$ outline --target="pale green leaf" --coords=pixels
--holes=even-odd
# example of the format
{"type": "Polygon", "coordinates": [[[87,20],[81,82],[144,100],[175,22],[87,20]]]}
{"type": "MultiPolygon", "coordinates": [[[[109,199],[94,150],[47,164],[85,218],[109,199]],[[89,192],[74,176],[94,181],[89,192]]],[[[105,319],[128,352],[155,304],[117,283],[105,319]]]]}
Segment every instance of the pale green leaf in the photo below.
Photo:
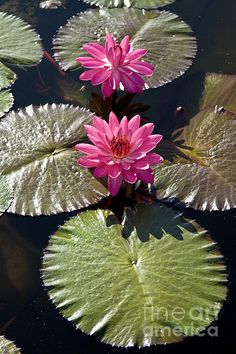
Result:
{"type": "Polygon", "coordinates": [[[12,93],[8,90],[4,90],[0,91],[0,118],[7,112],[9,111],[12,106],[14,102],[14,99],[12,93]]]}
{"type": "MultiPolygon", "coordinates": [[[[190,121],[189,125],[185,126],[183,130],[180,130],[173,133],[172,140],[174,144],[168,146],[159,152],[166,158],[165,163],[156,167],[155,172],[155,185],[158,198],[164,198],[173,199],[193,208],[203,210],[227,210],[236,206],[236,165],[235,167],[236,156],[236,76],[229,77],[215,74],[209,74],[206,79],[202,97],[199,102],[199,112],[190,121]]],[[[191,87],[191,79],[188,86],[191,87]]],[[[192,116],[191,110],[188,115],[192,116]]]]}
{"type": "Polygon", "coordinates": [[[86,137],[83,125],[91,122],[92,113],[87,110],[70,106],[53,104],[52,106],[47,105],[36,108],[30,106],[17,112],[12,112],[0,122],[0,147],[1,153],[0,170],[14,190],[14,198],[9,211],[14,213],[35,215],[42,214],[50,214],[75,210],[97,202],[107,195],[107,189],[86,169],[78,166],[76,162],[79,156],[74,147],[77,143],[84,141],[86,137]]]}
{"type": "Polygon", "coordinates": [[[0,215],[2,215],[9,207],[12,201],[13,197],[13,191],[6,181],[6,179],[4,176],[0,176],[0,215]]]}
{"type": "Polygon", "coordinates": [[[3,64],[0,61],[0,90],[8,87],[15,81],[16,77],[15,73],[3,64]]]}
{"type": "Polygon", "coordinates": [[[114,8],[115,7],[128,7],[128,8],[132,7],[142,9],[153,9],[173,3],[176,0],[84,0],[85,2],[90,4],[95,5],[102,7],[114,8]]]}
{"type": "Polygon", "coordinates": [[[51,238],[43,258],[43,278],[50,297],[62,314],[84,332],[98,335],[102,341],[119,346],[146,346],[180,341],[186,336],[196,334],[216,319],[226,295],[225,277],[225,267],[215,244],[201,227],[195,223],[187,220],[170,208],[153,205],[139,205],[136,213],[128,209],[123,221],[123,230],[113,212],[102,210],[88,211],[70,219],[51,238]],[[175,311],[182,311],[182,316],[175,317],[175,311]],[[180,335],[174,333],[175,328],[180,335]]]}
{"type": "Polygon", "coordinates": [[[0,62],[3,62],[5,64],[30,65],[35,64],[39,61],[42,55],[42,51],[39,37],[33,29],[26,23],[22,20],[12,15],[0,12],[0,62]]]}
{"type": "Polygon", "coordinates": [[[3,354],[20,354],[20,350],[17,348],[13,342],[7,339],[3,336],[0,336],[0,353],[3,354]]]}
{"type": "Polygon", "coordinates": [[[79,68],[80,66],[75,59],[79,56],[85,56],[82,46],[89,42],[97,42],[104,43],[105,34],[108,32],[114,35],[119,40],[128,34],[134,49],[141,48],[146,48],[148,52],[144,59],[154,64],[155,70],[154,75],[150,78],[145,78],[146,88],[160,86],[170,81],[183,74],[191,64],[196,52],[196,45],[195,38],[191,36],[191,30],[189,26],[177,16],[169,12],[161,11],[149,11],[145,12],[135,9],[120,8],[122,9],[110,9],[90,10],[74,17],[63,27],[59,31],[54,42],[55,57],[64,70],[79,68]]]}

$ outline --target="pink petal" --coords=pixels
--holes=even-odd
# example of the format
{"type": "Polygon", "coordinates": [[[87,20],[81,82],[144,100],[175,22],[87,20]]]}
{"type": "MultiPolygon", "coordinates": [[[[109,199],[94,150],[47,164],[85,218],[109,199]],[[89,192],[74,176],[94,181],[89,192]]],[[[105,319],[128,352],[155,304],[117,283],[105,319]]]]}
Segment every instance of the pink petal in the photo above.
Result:
{"type": "Polygon", "coordinates": [[[92,84],[94,85],[98,85],[102,83],[111,75],[111,71],[109,69],[108,71],[104,70],[101,70],[93,76],[92,80],[92,84]]]}
{"type": "Polygon", "coordinates": [[[134,61],[135,59],[135,61],[139,59],[145,55],[146,55],[147,51],[146,49],[139,49],[135,50],[130,53],[126,56],[127,60],[132,61],[134,61]]]}
{"type": "Polygon", "coordinates": [[[120,123],[120,127],[121,135],[127,136],[128,130],[128,120],[126,116],[124,116],[121,121],[120,123]]]}
{"type": "Polygon", "coordinates": [[[83,80],[86,81],[91,80],[94,76],[95,74],[99,73],[101,69],[92,69],[87,71],[86,71],[81,74],[79,78],[81,79],[79,80],[83,80]]]}
{"type": "Polygon", "coordinates": [[[115,49],[115,56],[113,64],[115,66],[121,65],[123,61],[122,59],[123,55],[122,49],[121,46],[116,46],[115,49]]]}
{"type": "Polygon", "coordinates": [[[101,61],[97,59],[90,58],[90,60],[86,60],[80,63],[84,66],[83,67],[91,69],[96,68],[103,68],[104,66],[104,62],[101,61]]]}
{"type": "Polygon", "coordinates": [[[137,181],[137,177],[136,173],[132,170],[123,170],[122,173],[123,178],[129,183],[133,184],[137,181]]]}
{"type": "Polygon", "coordinates": [[[140,127],[140,115],[136,115],[129,121],[128,125],[128,129],[131,130],[132,134],[133,133],[140,127]]]}
{"type": "Polygon", "coordinates": [[[94,129],[95,127],[98,131],[102,132],[101,131],[103,132],[103,119],[99,118],[101,117],[93,116],[93,123],[94,129]]]}
{"type": "Polygon", "coordinates": [[[163,158],[163,157],[158,154],[154,153],[149,153],[142,159],[144,160],[148,163],[152,165],[155,164],[157,164],[162,163],[164,159],[163,158]]]}
{"type": "Polygon", "coordinates": [[[96,167],[96,169],[94,171],[94,176],[97,178],[101,178],[107,176],[109,171],[109,167],[107,165],[103,164],[103,165],[96,167]]]}
{"type": "Polygon", "coordinates": [[[149,168],[149,163],[145,160],[145,156],[143,159],[135,161],[133,165],[133,167],[137,168],[138,169],[145,170],[149,168]]]}
{"type": "Polygon", "coordinates": [[[110,48],[115,46],[116,44],[114,39],[112,35],[108,33],[107,35],[106,33],[105,44],[106,52],[108,52],[110,48]]]}
{"type": "Polygon", "coordinates": [[[105,47],[104,47],[101,45],[95,42],[90,42],[89,45],[95,48],[101,52],[105,57],[105,47]]]}
{"type": "Polygon", "coordinates": [[[113,65],[115,61],[115,51],[114,47],[112,47],[107,51],[106,56],[107,58],[110,63],[111,64],[113,65]]]}
{"type": "Polygon", "coordinates": [[[142,77],[138,74],[134,72],[132,72],[132,76],[131,74],[130,79],[138,86],[140,86],[139,91],[142,90],[143,86],[144,86],[145,82],[142,77]]]}
{"type": "Polygon", "coordinates": [[[135,152],[139,152],[146,153],[154,149],[158,143],[159,143],[163,136],[156,134],[154,135],[153,135],[146,137],[144,142],[143,143],[135,152]]]}
{"type": "Polygon", "coordinates": [[[120,84],[120,80],[121,80],[120,74],[118,70],[111,70],[112,74],[110,76],[109,83],[110,85],[113,89],[114,90],[118,89],[120,84]]]}
{"type": "Polygon", "coordinates": [[[76,162],[80,165],[86,168],[91,168],[96,167],[100,164],[100,160],[98,159],[91,159],[87,157],[82,157],[76,162]]]}
{"type": "Polygon", "coordinates": [[[120,175],[115,178],[113,178],[109,176],[108,179],[108,189],[111,195],[111,196],[115,196],[118,192],[123,180],[121,173],[120,175]]]}
{"type": "Polygon", "coordinates": [[[110,177],[115,178],[120,175],[120,174],[122,170],[122,168],[120,164],[115,164],[112,166],[110,166],[109,175],[110,177]]]}
{"type": "Polygon", "coordinates": [[[104,120],[103,121],[103,130],[105,134],[108,138],[110,141],[113,137],[113,134],[111,129],[108,123],[104,120]]]}
{"type": "Polygon", "coordinates": [[[105,53],[103,53],[103,52],[92,45],[88,44],[87,44],[83,46],[83,49],[89,53],[91,55],[96,58],[100,59],[104,59],[105,57],[105,53]]]}
{"type": "Polygon", "coordinates": [[[137,173],[137,178],[143,182],[148,183],[153,183],[154,179],[154,175],[153,177],[152,170],[150,169],[146,169],[148,170],[138,170],[137,173]]]}
{"type": "Polygon", "coordinates": [[[111,96],[113,92],[113,88],[109,85],[109,79],[108,79],[102,83],[102,88],[101,88],[103,96],[108,97],[110,97],[111,96]]]}
{"type": "Polygon", "coordinates": [[[130,40],[128,35],[126,35],[122,40],[120,43],[121,48],[122,47],[124,54],[127,54],[129,51],[131,46],[130,45],[130,40]]]}
{"type": "Polygon", "coordinates": [[[154,129],[154,124],[152,123],[148,123],[144,125],[143,126],[136,130],[132,136],[131,143],[131,145],[141,138],[144,139],[149,135],[151,134],[154,129]]]}
{"type": "Polygon", "coordinates": [[[129,68],[130,68],[134,71],[142,75],[148,76],[152,76],[154,71],[153,65],[152,67],[151,67],[144,62],[140,62],[136,63],[133,63],[129,64],[129,68]]]}
{"type": "Polygon", "coordinates": [[[114,132],[115,128],[119,128],[119,121],[116,115],[114,114],[116,113],[110,112],[109,117],[109,125],[114,135],[114,132]]]}
{"type": "Polygon", "coordinates": [[[122,166],[122,170],[123,169],[127,170],[130,169],[131,165],[131,163],[127,161],[126,161],[123,159],[122,158],[120,162],[122,166]]]}
{"type": "Polygon", "coordinates": [[[111,154],[111,150],[109,145],[107,143],[105,139],[103,140],[102,140],[99,138],[97,138],[92,135],[88,134],[88,137],[92,143],[100,149],[105,151],[109,154],[111,154]]]}
{"type": "Polygon", "coordinates": [[[94,58],[88,57],[84,57],[86,56],[82,57],[78,57],[77,56],[76,61],[82,64],[83,63],[87,61],[89,61],[93,59],[94,58]]]}
{"type": "Polygon", "coordinates": [[[76,150],[77,150],[86,154],[100,154],[101,152],[102,151],[95,146],[90,144],[82,143],[81,143],[76,145],[75,146],[76,150]]]}
{"type": "Polygon", "coordinates": [[[138,89],[135,83],[130,78],[130,77],[125,74],[122,74],[121,77],[121,81],[126,91],[130,93],[135,93],[139,90],[138,89]]]}

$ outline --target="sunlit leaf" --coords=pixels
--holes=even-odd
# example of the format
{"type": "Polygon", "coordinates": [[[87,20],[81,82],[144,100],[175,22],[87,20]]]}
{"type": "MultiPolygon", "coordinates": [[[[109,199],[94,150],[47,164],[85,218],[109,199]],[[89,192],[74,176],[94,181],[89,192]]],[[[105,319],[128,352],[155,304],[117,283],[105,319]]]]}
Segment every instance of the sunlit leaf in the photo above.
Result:
{"type": "Polygon", "coordinates": [[[210,324],[218,315],[226,295],[225,280],[225,267],[215,244],[201,227],[195,223],[187,220],[170,208],[153,205],[140,205],[136,213],[128,209],[123,221],[123,230],[113,212],[102,210],[88,211],[70,219],[51,238],[43,258],[43,278],[51,299],[66,318],[74,323],[76,327],[87,333],[98,335],[102,341],[119,346],[148,346],[152,344],[168,343],[180,341],[186,336],[195,334],[210,324]],[[178,308],[182,315],[177,317],[173,311],[178,308]],[[174,334],[176,329],[180,335],[174,334]]]}
{"type": "Polygon", "coordinates": [[[0,62],[6,64],[29,65],[35,64],[41,59],[42,53],[39,37],[33,29],[26,23],[20,19],[12,15],[0,12],[0,62]]]}
{"type": "Polygon", "coordinates": [[[8,87],[15,81],[16,77],[15,73],[3,64],[0,61],[0,90],[8,87]]]}
{"type": "Polygon", "coordinates": [[[20,350],[17,348],[13,342],[7,339],[3,336],[0,336],[0,352],[3,354],[20,354],[20,350]]]}
{"type": "Polygon", "coordinates": [[[90,111],[65,105],[47,105],[36,108],[31,106],[17,112],[12,112],[0,122],[0,149],[1,153],[0,170],[14,190],[14,198],[9,211],[14,213],[35,215],[36,214],[49,214],[75,210],[97,202],[107,194],[107,190],[87,169],[77,166],[78,153],[74,148],[75,144],[85,140],[85,133],[83,125],[90,122],[92,115],[90,111]]]}
{"type": "Polygon", "coordinates": [[[64,70],[79,68],[79,64],[75,60],[77,56],[86,55],[82,48],[85,43],[98,41],[103,43],[106,32],[113,33],[119,40],[129,33],[134,48],[145,48],[149,51],[144,59],[155,65],[155,74],[150,78],[146,78],[146,88],[160,86],[170,81],[183,74],[186,69],[190,66],[196,51],[196,45],[195,38],[191,36],[191,28],[177,16],[169,12],[161,11],[149,11],[145,12],[135,9],[121,8],[123,9],[110,9],[90,10],[71,19],[65,26],[60,29],[54,42],[55,56],[61,66],[64,70]]]}
{"type": "MultiPolygon", "coordinates": [[[[157,189],[157,198],[165,198],[174,199],[196,209],[205,210],[226,210],[236,206],[236,167],[234,162],[236,157],[236,78],[213,74],[209,74],[206,79],[202,97],[199,101],[199,112],[190,120],[190,124],[183,129],[173,133],[173,137],[174,145],[168,147],[161,152],[166,158],[165,164],[156,167],[155,174],[155,185],[157,189]]],[[[188,115],[192,116],[191,110],[188,115]]],[[[191,82],[188,83],[190,88],[191,82]]]]}
{"type": "Polygon", "coordinates": [[[114,8],[115,7],[128,7],[128,8],[132,7],[142,9],[152,9],[167,5],[168,4],[172,3],[176,0],[84,0],[85,2],[90,4],[95,5],[102,7],[114,8]]]}
{"type": "Polygon", "coordinates": [[[12,93],[8,90],[3,90],[1,91],[0,92],[0,117],[2,117],[5,113],[9,111],[13,104],[14,103],[14,99],[12,93]]]}
{"type": "Polygon", "coordinates": [[[0,176],[0,215],[8,209],[10,205],[13,198],[13,191],[6,181],[6,178],[2,176],[0,176]]]}

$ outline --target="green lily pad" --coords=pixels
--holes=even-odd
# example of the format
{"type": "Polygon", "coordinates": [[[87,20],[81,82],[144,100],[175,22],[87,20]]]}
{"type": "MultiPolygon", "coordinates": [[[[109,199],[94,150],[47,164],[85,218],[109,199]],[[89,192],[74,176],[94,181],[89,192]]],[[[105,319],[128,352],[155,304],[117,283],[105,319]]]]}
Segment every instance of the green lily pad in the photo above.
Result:
{"type": "Polygon", "coordinates": [[[10,187],[6,181],[6,178],[2,176],[0,176],[0,216],[8,209],[12,201],[13,197],[13,191],[10,187]]]}
{"type": "Polygon", "coordinates": [[[123,222],[123,230],[116,217],[111,211],[103,210],[88,211],[70,219],[51,237],[43,259],[43,279],[51,298],[61,313],[79,329],[87,333],[98,335],[102,341],[119,346],[146,346],[180,341],[186,336],[196,334],[216,319],[226,295],[225,279],[225,267],[216,245],[199,225],[182,217],[172,209],[155,205],[140,205],[136,213],[127,209],[123,222]]]}
{"type": "Polygon", "coordinates": [[[20,354],[20,350],[17,348],[13,342],[7,339],[3,336],[0,336],[0,352],[3,354],[20,354]]]}
{"type": "Polygon", "coordinates": [[[22,20],[12,15],[0,12],[0,62],[7,64],[27,65],[31,65],[35,64],[39,61],[42,56],[42,51],[40,43],[40,39],[36,32],[26,23],[22,20]]]}
{"type": "Polygon", "coordinates": [[[9,90],[4,90],[0,91],[0,118],[7,112],[8,112],[13,105],[14,101],[14,98],[12,94],[9,90]]]}
{"type": "Polygon", "coordinates": [[[33,215],[50,214],[75,210],[97,202],[107,195],[107,190],[88,170],[77,165],[78,153],[74,148],[75,144],[85,140],[86,136],[83,125],[90,122],[93,114],[87,110],[66,105],[57,105],[53,104],[36,108],[30,106],[17,112],[12,112],[0,122],[0,149],[2,157],[0,163],[0,173],[6,176],[7,181],[14,190],[14,199],[8,211],[14,213],[33,215]]]}
{"type": "Polygon", "coordinates": [[[102,7],[114,8],[115,7],[125,7],[129,8],[132,7],[142,9],[153,9],[173,3],[176,0],[85,0],[83,1],[92,5],[96,5],[102,7]]]}
{"type": "MultiPolygon", "coordinates": [[[[155,186],[157,190],[157,198],[163,198],[174,199],[187,205],[195,209],[206,210],[227,210],[236,206],[236,168],[234,163],[236,156],[236,76],[230,77],[214,74],[209,74],[205,81],[205,87],[202,97],[199,101],[199,111],[190,121],[189,125],[173,133],[172,142],[161,152],[166,159],[164,164],[160,166],[156,166],[155,173],[155,186]]],[[[188,115],[192,116],[191,110],[188,115]]]]}
{"type": "Polygon", "coordinates": [[[3,64],[0,61],[0,90],[4,88],[6,88],[10,86],[14,82],[16,78],[16,74],[11,70],[3,64]]]}
{"type": "Polygon", "coordinates": [[[154,64],[155,70],[154,75],[150,78],[145,78],[146,88],[160,86],[171,81],[184,73],[191,64],[196,52],[196,43],[195,39],[191,34],[191,28],[177,16],[169,12],[163,11],[150,11],[144,12],[137,9],[117,8],[119,9],[110,9],[90,10],[72,18],[66,25],[59,30],[54,42],[55,57],[64,70],[80,68],[80,64],[75,61],[76,57],[86,55],[81,46],[89,42],[99,42],[104,43],[105,34],[108,32],[114,35],[119,40],[129,33],[134,50],[140,48],[146,48],[148,52],[144,59],[154,64]]]}

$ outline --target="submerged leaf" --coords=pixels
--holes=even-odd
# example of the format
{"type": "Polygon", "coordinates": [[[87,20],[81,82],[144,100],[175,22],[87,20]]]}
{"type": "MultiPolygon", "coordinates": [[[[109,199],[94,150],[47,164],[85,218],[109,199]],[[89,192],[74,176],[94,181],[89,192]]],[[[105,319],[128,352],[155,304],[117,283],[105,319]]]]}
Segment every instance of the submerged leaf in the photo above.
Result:
{"type": "Polygon", "coordinates": [[[85,2],[90,4],[95,5],[102,7],[114,8],[115,7],[128,7],[128,8],[132,7],[142,9],[153,9],[173,3],[176,0],[84,0],[85,2]]]}
{"type": "Polygon", "coordinates": [[[13,342],[7,339],[3,336],[0,336],[0,352],[3,354],[20,354],[20,350],[17,348],[13,342]]]}
{"type": "Polygon", "coordinates": [[[9,207],[12,201],[13,197],[13,191],[6,181],[6,178],[2,176],[0,176],[0,215],[2,215],[9,207]]]}
{"type": "Polygon", "coordinates": [[[8,112],[13,105],[14,101],[14,99],[12,93],[8,90],[4,90],[0,91],[0,118],[7,112],[8,112]]]}
{"type": "Polygon", "coordinates": [[[54,42],[55,56],[61,66],[65,70],[79,68],[79,64],[75,61],[76,57],[86,55],[81,46],[89,42],[97,42],[104,43],[105,33],[112,33],[118,40],[122,39],[125,35],[129,34],[134,49],[145,48],[149,51],[144,59],[152,63],[155,67],[154,76],[145,79],[146,88],[160,86],[171,81],[182,74],[191,64],[196,52],[196,45],[195,38],[190,35],[191,31],[190,27],[177,16],[169,12],[161,11],[149,11],[145,12],[135,9],[121,8],[123,9],[110,9],[90,10],[71,19],[65,26],[60,29],[54,42]]]}
{"type": "MultiPolygon", "coordinates": [[[[202,97],[199,102],[199,113],[192,118],[189,125],[173,133],[172,139],[174,143],[168,150],[165,149],[160,152],[166,157],[166,163],[161,166],[157,166],[155,170],[155,185],[157,189],[157,198],[165,198],[174,199],[194,208],[202,210],[226,210],[236,206],[236,166],[235,166],[236,154],[236,76],[229,77],[215,74],[211,74],[206,77],[205,86],[202,97]]],[[[188,115],[192,116],[191,111],[188,115]]]]}
{"type": "Polygon", "coordinates": [[[9,211],[14,213],[34,215],[56,213],[75,210],[97,202],[107,194],[107,190],[88,170],[76,165],[78,153],[74,148],[75,144],[84,141],[86,136],[83,125],[90,122],[92,115],[90,111],[65,105],[47,105],[36,108],[30,106],[17,112],[12,112],[0,122],[0,147],[1,153],[0,170],[14,190],[14,198],[9,211]]]}
{"type": "Polygon", "coordinates": [[[39,5],[40,8],[43,9],[47,10],[50,9],[56,9],[62,6],[63,5],[63,1],[59,0],[42,0],[39,5]]]}
{"type": "Polygon", "coordinates": [[[225,279],[225,267],[215,244],[199,225],[185,219],[170,208],[153,205],[139,205],[137,213],[127,210],[122,227],[112,212],[103,210],[88,211],[70,219],[51,238],[44,255],[43,266],[43,278],[51,299],[66,318],[74,323],[76,327],[90,334],[97,334],[102,341],[119,346],[146,346],[180,341],[186,336],[196,334],[216,319],[226,295],[225,279]],[[181,312],[181,316],[176,316],[175,309],[181,312]]]}

